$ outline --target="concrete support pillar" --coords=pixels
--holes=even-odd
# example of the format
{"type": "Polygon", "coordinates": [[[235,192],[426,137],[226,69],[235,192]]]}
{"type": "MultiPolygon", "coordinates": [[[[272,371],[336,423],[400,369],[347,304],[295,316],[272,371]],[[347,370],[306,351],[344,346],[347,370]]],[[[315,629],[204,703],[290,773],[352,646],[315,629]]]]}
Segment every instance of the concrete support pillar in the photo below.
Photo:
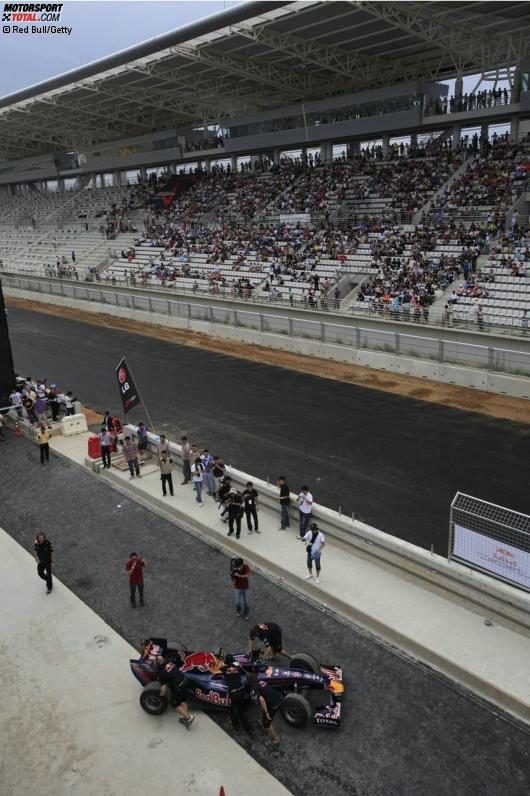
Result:
{"type": "Polygon", "coordinates": [[[171,161],[168,167],[169,172],[172,174],[176,174],[177,172],[177,165],[175,161],[171,161]]]}
{"type": "Polygon", "coordinates": [[[333,159],[333,143],[330,141],[324,141],[321,145],[321,162],[325,164],[332,163],[333,159]]]}
{"type": "Polygon", "coordinates": [[[120,187],[121,185],[121,175],[120,171],[114,171],[112,175],[112,183],[113,187],[120,187]]]}
{"type": "Polygon", "coordinates": [[[510,137],[513,142],[517,143],[519,139],[519,126],[520,120],[518,116],[512,116],[510,122],[510,137]]]}
{"type": "Polygon", "coordinates": [[[387,158],[389,153],[389,143],[390,137],[388,133],[384,133],[382,137],[382,146],[383,158],[387,158]]]}
{"type": "Polygon", "coordinates": [[[58,176],[57,181],[57,193],[61,192],[61,193],[65,191],[65,183],[64,178],[58,176]]]}
{"type": "Polygon", "coordinates": [[[461,145],[461,125],[454,125],[452,131],[452,135],[453,143],[452,147],[454,151],[459,150],[461,145]]]}
{"type": "Polygon", "coordinates": [[[272,153],[273,157],[273,161],[274,165],[279,165],[280,163],[280,150],[277,148],[275,148],[272,153]]]}
{"type": "Polygon", "coordinates": [[[522,83],[522,70],[520,65],[517,65],[514,76],[513,83],[511,89],[511,102],[516,103],[520,102],[520,98],[522,83]]]}
{"type": "Polygon", "coordinates": [[[481,124],[481,140],[483,141],[488,140],[488,134],[489,124],[486,122],[481,124]]]}
{"type": "MultiPolygon", "coordinates": [[[[232,173],[233,172],[237,172],[238,168],[237,161],[237,156],[231,156],[230,161],[230,165],[232,173]]],[[[252,163],[252,159],[251,157],[251,161],[252,163]]]]}
{"type": "Polygon", "coordinates": [[[91,189],[95,189],[98,187],[97,184],[97,175],[95,174],[93,174],[90,179],[90,185],[91,189]]]}
{"type": "Polygon", "coordinates": [[[140,167],[139,172],[140,170],[140,174],[142,181],[146,180],[147,175],[146,168],[144,167],[140,167]]]}
{"type": "Polygon", "coordinates": [[[463,93],[463,77],[460,76],[456,78],[455,83],[455,97],[458,98],[462,97],[463,93]]]}
{"type": "Polygon", "coordinates": [[[203,168],[206,173],[210,173],[211,171],[211,159],[205,159],[205,160],[202,165],[203,165],[203,168]]]}
{"type": "Polygon", "coordinates": [[[417,132],[412,132],[410,138],[411,147],[413,148],[417,147],[417,132]]]}

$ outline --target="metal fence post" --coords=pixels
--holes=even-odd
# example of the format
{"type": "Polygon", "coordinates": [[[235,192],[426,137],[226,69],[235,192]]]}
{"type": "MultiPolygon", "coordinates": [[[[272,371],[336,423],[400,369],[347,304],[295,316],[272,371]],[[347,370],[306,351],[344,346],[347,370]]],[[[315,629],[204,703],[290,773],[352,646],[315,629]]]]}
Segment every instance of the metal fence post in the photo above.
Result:
{"type": "Polygon", "coordinates": [[[325,326],[324,322],[320,322],[320,337],[321,341],[325,342],[325,326]]]}
{"type": "Polygon", "coordinates": [[[357,326],[355,329],[355,347],[360,350],[361,344],[361,331],[360,327],[357,326]]]}
{"type": "Polygon", "coordinates": [[[487,350],[488,354],[488,370],[493,371],[494,369],[494,348],[489,346],[487,350]]]}
{"type": "Polygon", "coordinates": [[[444,361],[444,345],[445,341],[443,339],[439,339],[438,350],[438,359],[439,363],[443,363],[444,361]]]}
{"type": "Polygon", "coordinates": [[[213,308],[210,304],[208,307],[208,315],[209,321],[212,325],[214,321],[213,311],[213,308]]]}
{"type": "Polygon", "coordinates": [[[168,317],[171,313],[171,301],[169,300],[167,300],[167,311],[168,317]]]}
{"type": "Polygon", "coordinates": [[[397,332],[395,332],[395,354],[398,355],[400,354],[400,334],[397,332]]]}
{"type": "Polygon", "coordinates": [[[264,318],[262,313],[260,313],[258,314],[259,320],[259,329],[262,334],[264,331],[264,318]]]}
{"type": "Polygon", "coordinates": [[[294,326],[293,319],[294,318],[290,317],[288,319],[288,324],[289,336],[292,337],[294,336],[294,326]]]}
{"type": "Polygon", "coordinates": [[[148,299],[149,306],[149,310],[152,314],[153,310],[152,300],[150,296],[148,299]]]}
{"type": "Polygon", "coordinates": [[[239,324],[238,323],[238,317],[237,310],[234,309],[233,312],[234,322],[233,326],[237,328],[239,324]]]}
{"type": "Polygon", "coordinates": [[[191,305],[188,301],[188,303],[186,303],[187,311],[187,316],[188,322],[191,322],[191,305]]]}

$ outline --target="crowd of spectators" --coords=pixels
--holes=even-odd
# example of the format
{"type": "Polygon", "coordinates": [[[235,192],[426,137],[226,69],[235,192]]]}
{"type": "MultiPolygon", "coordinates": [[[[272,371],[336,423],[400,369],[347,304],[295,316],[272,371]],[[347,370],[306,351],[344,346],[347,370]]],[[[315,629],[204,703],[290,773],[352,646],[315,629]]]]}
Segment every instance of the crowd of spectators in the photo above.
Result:
{"type": "Polygon", "coordinates": [[[442,192],[433,205],[433,211],[440,209],[444,210],[470,206],[501,206],[504,211],[512,205],[523,189],[530,172],[530,161],[524,148],[503,139],[491,143],[483,142],[476,159],[464,173],[442,192]]]}
{"type": "Polygon", "coordinates": [[[206,150],[215,149],[221,150],[224,149],[224,138],[220,135],[211,135],[198,138],[194,138],[193,140],[186,142],[185,149],[186,152],[202,151],[206,150]]]}
{"type": "Polygon", "coordinates": [[[467,93],[460,96],[455,96],[439,98],[431,98],[427,104],[426,109],[426,115],[437,115],[496,107],[510,104],[511,100],[511,91],[507,87],[467,93]]]}

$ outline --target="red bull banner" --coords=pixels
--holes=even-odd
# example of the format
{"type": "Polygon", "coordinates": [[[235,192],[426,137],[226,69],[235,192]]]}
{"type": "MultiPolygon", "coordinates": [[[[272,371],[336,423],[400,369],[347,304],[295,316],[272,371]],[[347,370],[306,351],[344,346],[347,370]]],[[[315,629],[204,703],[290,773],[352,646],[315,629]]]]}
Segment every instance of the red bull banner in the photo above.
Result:
{"type": "Polygon", "coordinates": [[[141,399],[125,359],[124,357],[120,362],[116,369],[117,379],[124,412],[126,414],[137,405],[141,403],[141,399]]]}
{"type": "Polygon", "coordinates": [[[455,523],[454,530],[453,556],[470,563],[496,576],[530,590],[530,551],[519,548],[509,544],[505,541],[486,536],[455,523]]]}

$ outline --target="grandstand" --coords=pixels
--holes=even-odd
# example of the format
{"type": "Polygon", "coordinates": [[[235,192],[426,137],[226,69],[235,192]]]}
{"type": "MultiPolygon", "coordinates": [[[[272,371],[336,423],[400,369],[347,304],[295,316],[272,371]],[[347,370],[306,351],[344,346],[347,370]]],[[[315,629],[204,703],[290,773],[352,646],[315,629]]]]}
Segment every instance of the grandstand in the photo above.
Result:
{"type": "Polygon", "coordinates": [[[528,234],[530,152],[530,17],[521,3],[423,3],[260,2],[246,4],[0,99],[2,146],[0,169],[0,256],[4,272],[50,278],[96,281],[167,292],[306,308],[415,323],[454,325],[523,334],[529,297],[530,260],[528,234]],[[464,75],[478,75],[474,89],[464,91],[464,75]]]}

